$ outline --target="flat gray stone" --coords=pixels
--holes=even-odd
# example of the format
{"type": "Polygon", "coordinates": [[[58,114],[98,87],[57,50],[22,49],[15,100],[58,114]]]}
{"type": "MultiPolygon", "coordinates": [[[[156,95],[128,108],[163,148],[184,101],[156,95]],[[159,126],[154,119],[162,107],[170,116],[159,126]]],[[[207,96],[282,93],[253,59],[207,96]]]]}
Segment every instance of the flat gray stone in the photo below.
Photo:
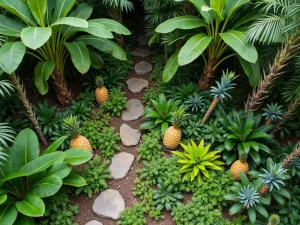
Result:
{"type": "Polygon", "coordinates": [[[91,221],[85,224],[86,225],[103,225],[101,222],[94,220],[91,221]]]}
{"type": "Polygon", "coordinates": [[[151,55],[151,51],[149,49],[143,48],[139,48],[135,49],[133,52],[132,50],[132,55],[135,56],[144,58],[149,56],[151,55]]]}
{"type": "Polygon", "coordinates": [[[117,190],[108,189],[104,191],[95,199],[93,206],[93,212],[100,217],[105,218],[116,220],[120,220],[120,212],[124,210],[125,208],[125,203],[123,198],[117,190]]]}
{"type": "Polygon", "coordinates": [[[149,37],[146,35],[142,35],[138,37],[138,44],[141,45],[147,45],[149,41],[149,37]]]}
{"type": "Polygon", "coordinates": [[[144,115],[144,107],[142,103],[137,99],[132,99],[127,102],[127,106],[125,110],[122,111],[122,115],[121,116],[123,121],[131,121],[136,120],[144,115]]]}
{"type": "Polygon", "coordinates": [[[139,130],[131,128],[131,127],[126,124],[122,124],[122,126],[120,128],[120,135],[122,143],[125,146],[135,146],[139,143],[141,135],[141,132],[139,130]]]}
{"type": "Polygon", "coordinates": [[[139,78],[131,78],[126,81],[126,85],[127,84],[129,90],[133,93],[138,93],[143,92],[141,91],[149,86],[149,82],[147,80],[139,78]]]}
{"type": "Polygon", "coordinates": [[[114,155],[114,157],[113,157],[110,165],[109,168],[111,172],[110,174],[113,179],[116,180],[122,179],[126,177],[134,160],[134,155],[125,152],[121,152],[121,153],[114,155]]]}
{"type": "Polygon", "coordinates": [[[144,75],[152,71],[152,65],[150,63],[143,61],[140,62],[135,65],[135,73],[139,75],[144,75]]]}

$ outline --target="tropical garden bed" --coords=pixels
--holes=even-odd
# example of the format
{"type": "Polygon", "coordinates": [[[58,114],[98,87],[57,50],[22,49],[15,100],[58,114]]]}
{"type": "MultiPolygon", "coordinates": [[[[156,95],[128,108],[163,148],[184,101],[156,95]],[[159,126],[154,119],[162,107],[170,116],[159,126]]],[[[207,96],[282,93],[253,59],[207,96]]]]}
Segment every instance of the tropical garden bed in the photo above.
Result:
{"type": "Polygon", "coordinates": [[[1,14],[0,25],[0,65],[2,73],[0,79],[0,225],[57,225],[142,225],[146,224],[209,225],[296,225],[300,224],[300,191],[299,187],[300,153],[300,52],[300,2],[296,0],[188,0],[145,0],[141,1],[97,0],[20,0],[0,1],[1,14]]]}

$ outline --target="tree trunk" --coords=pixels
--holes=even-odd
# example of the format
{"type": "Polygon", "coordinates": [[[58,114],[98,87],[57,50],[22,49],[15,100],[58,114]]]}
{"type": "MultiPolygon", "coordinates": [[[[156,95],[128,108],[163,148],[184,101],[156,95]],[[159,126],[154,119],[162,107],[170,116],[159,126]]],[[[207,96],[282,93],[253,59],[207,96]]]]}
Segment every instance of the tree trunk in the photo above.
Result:
{"type": "Polygon", "coordinates": [[[294,149],[292,153],[286,157],[282,164],[283,169],[284,168],[287,168],[290,164],[292,162],[297,158],[300,157],[300,142],[298,142],[294,149]]]}
{"type": "Polygon", "coordinates": [[[216,59],[209,59],[207,65],[204,69],[204,72],[200,79],[198,83],[199,88],[202,90],[208,90],[211,86],[215,78],[215,70],[213,70],[214,66],[216,65],[217,61],[216,59]]]}
{"type": "Polygon", "coordinates": [[[57,96],[58,99],[60,103],[64,106],[71,104],[71,95],[70,91],[69,91],[63,75],[62,74],[58,69],[55,69],[54,73],[53,74],[55,79],[54,84],[55,84],[55,88],[57,96]]]}
{"type": "Polygon", "coordinates": [[[18,76],[14,73],[9,76],[16,89],[17,95],[21,101],[28,114],[27,116],[28,116],[35,128],[38,134],[40,139],[44,146],[48,146],[46,139],[43,134],[36,118],[36,116],[32,109],[31,105],[26,96],[26,91],[24,87],[20,82],[18,76]]]}
{"type": "Polygon", "coordinates": [[[220,100],[219,98],[214,98],[214,99],[205,115],[204,116],[201,122],[201,124],[205,124],[216,107],[220,100]]]}

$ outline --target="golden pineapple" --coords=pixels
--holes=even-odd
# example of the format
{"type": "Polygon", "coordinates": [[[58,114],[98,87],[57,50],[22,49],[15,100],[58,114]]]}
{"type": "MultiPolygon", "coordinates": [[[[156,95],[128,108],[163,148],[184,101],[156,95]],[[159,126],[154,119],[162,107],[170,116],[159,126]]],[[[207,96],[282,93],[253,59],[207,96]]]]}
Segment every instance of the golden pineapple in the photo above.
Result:
{"type": "Polygon", "coordinates": [[[77,116],[72,116],[72,115],[64,119],[63,126],[64,129],[71,135],[72,135],[72,138],[70,142],[70,148],[78,148],[82,149],[87,150],[93,153],[93,151],[90,143],[88,139],[85,137],[79,134],[80,122],[79,120],[78,122],[77,116]]]}
{"type": "Polygon", "coordinates": [[[108,101],[109,95],[108,91],[104,86],[104,82],[102,77],[101,76],[97,76],[99,77],[96,77],[96,83],[97,87],[95,91],[95,95],[97,103],[100,104],[108,101]]]}
{"type": "Polygon", "coordinates": [[[269,186],[268,185],[264,185],[260,188],[259,192],[260,196],[262,196],[266,194],[269,190],[269,186]]]}
{"type": "Polygon", "coordinates": [[[231,165],[230,170],[235,179],[236,180],[240,180],[240,172],[242,172],[246,174],[249,170],[249,166],[247,162],[247,154],[245,153],[241,153],[239,157],[239,160],[236,161],[231,165]]]}
{"type": "Polygon", "coordinates": [[[182,134],[180,127],[188,115],[188,114],[185,113],[185,109],[182,107],[179,108],[174,110],[174,111],[172,114],[172,125],[174,126],[170,126],[167,130],[164,135],[163,142],[164,146],[169,149],[174,149],[178,148],[181,140],[182,134]]]}

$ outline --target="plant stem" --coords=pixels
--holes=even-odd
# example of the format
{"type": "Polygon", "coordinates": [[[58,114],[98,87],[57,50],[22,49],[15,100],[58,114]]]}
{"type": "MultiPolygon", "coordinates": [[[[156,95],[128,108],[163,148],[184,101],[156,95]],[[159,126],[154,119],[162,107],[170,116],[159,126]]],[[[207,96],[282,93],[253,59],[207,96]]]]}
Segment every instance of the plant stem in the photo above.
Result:
{"type": "Polygon", "coordinates": [[[201,124],[205,124],[216,107],[220,100],[219,98],[214,98],[214,99],[211,104],[209,108],[203,118],[201,122],[201,124]]]}
{"type": "Polygon", "coordinates": [[[229,58],[234,57],[232,56],[236,56],[235,52],[234,54],[229,55],[225,57],[221,60],[213,67],[213,71],[217,69],[217,68],[221,63],[229,58]]]}
{"type": "Polygon", "coordinates": [[[299,141],[293,150],[293,152],[285,158],[285,159],[282,164],[283,169],[284,168],[287,168],[290,164],[292,162],[297,158],[300,157],[300,143],[299,141]]]}

